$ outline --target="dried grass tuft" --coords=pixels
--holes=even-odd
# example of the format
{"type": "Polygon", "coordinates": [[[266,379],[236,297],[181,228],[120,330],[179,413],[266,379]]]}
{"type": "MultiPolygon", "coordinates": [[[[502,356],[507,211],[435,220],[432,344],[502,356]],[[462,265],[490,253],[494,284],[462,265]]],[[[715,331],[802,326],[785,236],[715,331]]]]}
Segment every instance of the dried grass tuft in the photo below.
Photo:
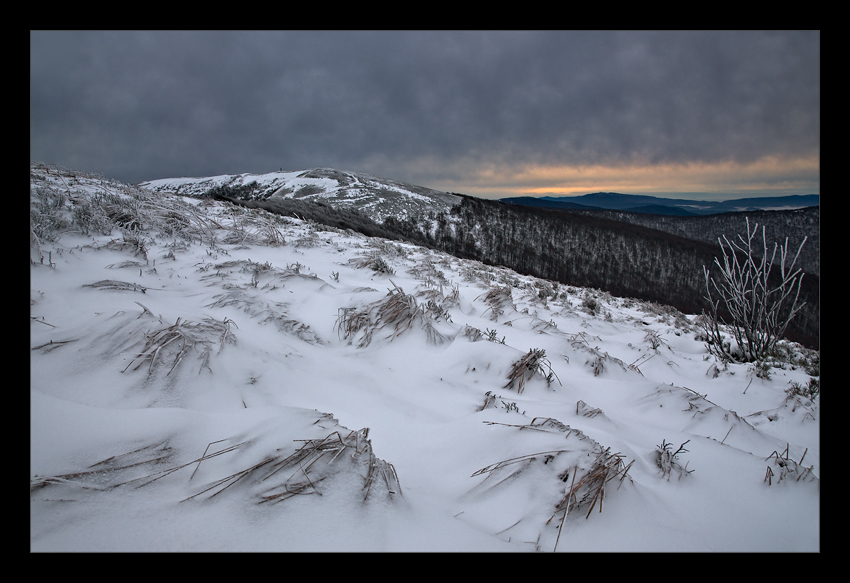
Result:
{"type": "MultiPolygon", "coordinates": [[[[555,551],[567,516],[573,511],[589,506],[585,519],[589,518],[598,501],[600,513],[605,493],[606,484],[619,476],[618,488],[623,482],[633,462],[624,465],[622,454],[618,453],[610,453],[610,448],[605,448],[596,452],[596,456],[589,470],[585,472],[575,481],[580,471],[577,465],[573,470],[570,487],[566,490],[563,498],[550,518],[547,524],[560,513],[562,513],[561,524],[555,544],[555,551]]],[[[567,472],[558,477],[564,482],[567,478],[567,472]]]]}
{"type": "Polygon", "coordinates": [[[484,302],[489,306],[488,308],[491,312],[491,320],[496,321],[498,317],[505,313],[505,309],[508,308],[515,310],[512,297],[511,286],[500,287],[496,286],[484,294],[477,297],[476,300],[482,297],[484,302]]]}
{"type": "MultiPolygon", "coordinates": [[[[792,479],[796,482],[815,482],[819,484],[819,480],[814,473],[814,466],[805,467],[803,463],[808,450],[807,447],[798,462],[790,458],[789,450],[790,446],[786,443],[786,448],[782,453],[775,451],[764,460],[766,461],[774,458],[774,465],[779,467],[777,484],[783,481],[792,479]]],[[[765,475],[764,481],[771,485],[775,474],[772,468],[768,465],[765,475]]]]}
{"type": "Polygon", "coordinates": [[[678,455],[689,451],[683,447],[691,440],[684,441],[674,452],[672,449],[672,444],[662,440],[662,444],[658,446],[655,453],[656,457],[656,463],[662,471],[662,476],[666,477],[668,481],[672,473],[675,471],[679,474],[679,479],[693,472],[695,470],[687,470],[687,462],[682,467],[678,455]]]}
{"type": "Polygon", "coordinates": [[[516,388],[518,393],[522,393],[526,382],[538,374],[542,375],[545,379],[548,387],[555,379],[561,384],[559,379],[552,369],[551,364],[545,357],[545,351],[542,349],[530,349],[528,353],[514,363],[508,376],[508,382],[503,388],[511,389],[516,388]]]}
{"type": "Polygon", "coordinates": [[[435,329],[432,322],[443,315],[443,311],[430,303],[426,305],[419,304],[414,296],[404,293],[403,289],[393,283],[393,287],[384,298],[361,309],[348,307],[339,309],[335,327],[342,339],[350,339],[358,334],[363,334],[358,344],[361,348],[369,345],[376,330],[386,329],[390,332],[387,338],[391,340],[403,334],[415,326],[422,328],[426,333],[430,343],[439,344],[447,340],[447,337],[435,329]]]}
{"type": "MultiPolygon", "coordinates": [[[[504,460],[484,467],[474,473],[472,477],[487,474],[488,479],[495,475],[498,481],[489,488],[494,488],[521,474],[535,464],[542,464],[551,469],[553,481],[557,479],[558,489],[565,488],[550,517],[545,521],[547,525],[561,514],[558,538],[568,515],[588,507],[585,517],[587,519],[598,503],[600,513],[608,483],[619,477],[618,489],[625,479],[633,462],[625,463],[622,455],[602,446],[580,431],[551,418],[535,418],[531,423],[524,425],[515,425],[487,422],[492,425],[504,425],[522,430],[530,430],[558,434],[565,433],[567,438],[574,433],[582,444],[575,448],[541,451],[504,460]],[[559,485],[569,483],[569,488],[559,485]]],[[[544,487],[538,474],[533,474],[529,486],[535,488],[544,487]]]]}
{"type": "Polygon", "coordinates": [[[372,252],[371,254],[354,262],[354,266],[358,269],[368,268],[375,272],[390,275],[394,275],[395,271],[383,258],[381,255],[376,252],[372,252]]]}
{"type": "Polygon", "coordinates": [[[128,473],[132,473],[149,466],[167,462],[173,456],[173,452],[167,441],[150,444],[123,454],[112,456],[94,464],[82,471],[53,476],[32,476],[30,486],[31,492],[51,486],[69,486],[86,490],[104,491],[121,485],[127,481],[126,477],[128,473]],[[121,475],[120,479],[114,478],[121,475]]]}
{"type": "Polygon", "coordinates": [[[144,293],[146,292],[147,288],[139,284],[126,282],[115,280],[103,280],[90,284],[84,284],[83,287],[88,287],[100,289],[106,289],[126,291],[132,291],[144,293]]]}
{"type": "MultiPolygon", "coordinates": [[[[258,462],[210,482],[180,502],[203,497],[209,500],[239,483],[252,482],[257,504],[276,503],[296,495],[323,494],[318,486],[337,472],[359,473],[363,480],[363,502],[382,489],[388,496],[403,495],[394,466],[374,456],[366,428],[346,434],[335,431],[320,439],[297,440],[304,443],[294,451],[290,448],[278,448],[258,462]]],[[[256,441],[247,439],[210,451],[228,439],[209,443],[202,456],[158,471],[139,474],[138,470],[153,464],[160,464],[170,459],[173,453],[166,442],[150,445],[121,455],[108,458],[91,466],[84,471],[48,477],[36,476],[31,479],[31,491],[53,486],[70,485],[80,488],[103,491],[123,486],[145,487],[182,469],[194,468],[188,480],[192,481],[203,463],[226,454],[245,452],[256,441]]]]}
{"type": "Polygon", "coordinates": [[[145,333],[145,343],[143,348],[128,364],[122,372],[126,372],[134,364],[133,370],[137,370],[143,363],[148,362],[148,374],[152,373],[154,369],[162,360],[161,355],[170,352],[173,356],[173,362],[166,375],[170,374],[197,345],[201,348],[200,358],[202,362],[199,373],[205,368],[209,368],[208,364],[213,342],[219,341],[219,353],[226,343],[235,343],[235,338],[230,330],[230,326],[236,324],[231,320],[227,318],[221,321],[210,318],[206,318],[200,322],[192,322],[178,318],[174,325],[145,333]]]}
{"type": "Polygon", "coordinates": [[[315,332],[308,325],[288,317],[287,312],[287,305],[279,302],[265,302],[251,295],[247,292],[239,288],[232,288],[227,293],[215,295],[216,300],[205,307],[231,307],[240,309],[256,319],[262,324],[272,323],[281,332],[291,334],[311,344],[321,344],[321,340],[315,332]]]}

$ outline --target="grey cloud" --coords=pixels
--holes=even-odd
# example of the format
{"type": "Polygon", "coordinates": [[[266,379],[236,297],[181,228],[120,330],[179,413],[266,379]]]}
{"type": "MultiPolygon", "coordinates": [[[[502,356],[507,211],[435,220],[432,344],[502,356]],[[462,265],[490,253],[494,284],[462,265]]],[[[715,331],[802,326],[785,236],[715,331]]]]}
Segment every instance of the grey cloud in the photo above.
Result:
{"type": "Polygon", "coordinates": [[[133,181],[160,177],[329,166],[372,172],[403,180],[425,159],[475,163],[606,164],[735,160],[748,161],[767,155],[817,155],[819,144],[819,34],[815,32],[448,32],[234,32],[32,32],[31,37],[31,156],[42,161],[70,164],[133,181]]]}

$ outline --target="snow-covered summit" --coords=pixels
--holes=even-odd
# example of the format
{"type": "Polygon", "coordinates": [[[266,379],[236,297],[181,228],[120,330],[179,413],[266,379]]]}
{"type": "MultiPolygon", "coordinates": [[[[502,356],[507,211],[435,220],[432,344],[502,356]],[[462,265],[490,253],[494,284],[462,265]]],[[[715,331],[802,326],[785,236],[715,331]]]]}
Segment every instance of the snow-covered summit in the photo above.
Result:
{"type": "Polygon", "coordinates": [[[329,168],[316,168],[307,170],[288,172],[283,171],[258,174],[225,175],[201,178],[170,178],[142,182],[141,186],[157,192],[167,192],[188,196],[199,196],[216,187],[252,187],[248,197],[259,200],[274,198],[290,198],[325,201],[337,208],[355,209],[379,223],[389,216],[402,219],[413,215],[417,216],[444,211],[458,203],[460,199],[457,195],[356,172],[343,171],[329,168]]]}

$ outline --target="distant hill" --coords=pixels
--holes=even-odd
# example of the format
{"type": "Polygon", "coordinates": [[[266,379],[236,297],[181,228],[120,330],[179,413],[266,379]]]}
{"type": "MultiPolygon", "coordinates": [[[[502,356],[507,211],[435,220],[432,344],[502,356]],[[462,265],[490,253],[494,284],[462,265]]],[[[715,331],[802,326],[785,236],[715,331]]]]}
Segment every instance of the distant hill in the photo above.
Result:
{"type": "Polygon", "coordinates": [[[273,172],[262,174],[243,174],[196,178],[167,178],[144,182],[139,185],[150,190],[197,197],[207,195],[212,191],[245,201],[275,201],[282,200],[324,203],[336,209],[356,211],[379,223],[388,217],[399,219],[447,210],[460,202],[460,197],[449,193],[356,172],[343,171],[330,168],[316,168],[306,170],[273,172]]]}
{"type": "Polygon", "coordinates": [[[699,201],[686,199],[666,198],[644,195],[635,195],[605,192],[599,192],[579,196],[549,197],[507,197],[499,200],[507,203],[540,208],[588,210],[593,209],[617,210],[647,214],[677,215],[682,216],[701,215],[758,210],[785,210],[819,206],[819,195],[814,194],[773,197],[756,197],[717,201],[699,201]]]}

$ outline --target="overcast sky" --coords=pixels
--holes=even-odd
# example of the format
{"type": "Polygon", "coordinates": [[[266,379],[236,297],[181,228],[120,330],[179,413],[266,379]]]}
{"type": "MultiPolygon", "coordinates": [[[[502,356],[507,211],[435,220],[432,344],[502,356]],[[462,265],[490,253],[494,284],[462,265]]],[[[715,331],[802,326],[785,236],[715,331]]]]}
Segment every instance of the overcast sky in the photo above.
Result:
{"type": "Polygon", "coordinates": [[[363,172],[438,189],[485,197],[525,195],[575,195],[601,191],[641,194],[690,193],[700,199],[819,193],[820,32],[769,31],[715,32],[618,32],[402,31],[184,32],[32,31],[30,49],[30,159],[91,172],[131,183],[160,178],[297,170],[321,167],[363,172]]]}

